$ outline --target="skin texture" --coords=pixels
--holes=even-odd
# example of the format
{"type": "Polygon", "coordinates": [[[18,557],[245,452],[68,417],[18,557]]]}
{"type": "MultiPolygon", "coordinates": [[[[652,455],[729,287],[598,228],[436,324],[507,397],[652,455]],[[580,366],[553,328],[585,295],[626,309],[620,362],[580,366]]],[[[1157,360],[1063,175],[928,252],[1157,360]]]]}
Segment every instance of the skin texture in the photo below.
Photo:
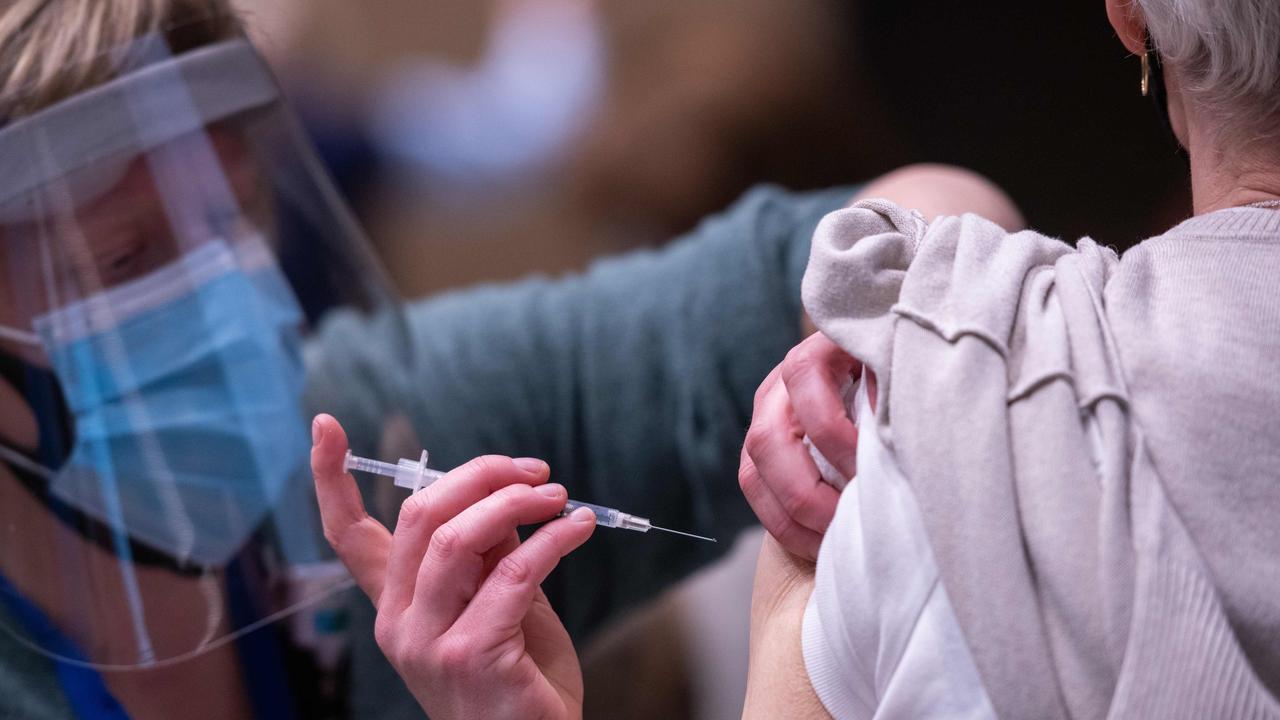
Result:
{"type": "Polygon", "coordinates": [[[314,420],[312,464],[326,537],[377,608],[376,641],[431,718],[576,718],[582,715],[583,683],[578,659],[568,635],[539,586],[562,557],[586,541],[595,528],[594,514],[584,508],[545,524],[521,544],[516,526],[554,519],[568,499],[564,486],[548,484],[549,467],[541,460],[488,456],[475,459],[404,501],[394,535],[366,513],[353,478],[341,468],[349,444],[337,420],[322,414],[314,420]]]}
{"type": "Polygon", "coordinates": [[[790,717],[825,718],[829,716],[810,684],[804,664],[800,637],[803,614],[814,584],[814,563],[799,558],[785,550],[771,535],[766,535],[759,556],[752,599],[748,683],[743,718],[748,720],[790,717]]]}
{"type": "MultiPolygon", "coordinates": [[[[1280,151],[1274,142],[1258,142],[1256,130],[1231,128],[1231,114],[1223,109],[1206,107],[1187,97],[1182,90],[1183,82],[1179,69],[1166,64],[1165,73],[1170,119],[1175,135],[1190,157],[1193,210],[1198,215],[1221,209],[1280,198],[1280,151]]],[[[1138,5],[1130,0],[1106,0],[1106,11],[1111,24],[1123,46],[1137,57],[1146,52],[1147,30],[1138,5]]]]}

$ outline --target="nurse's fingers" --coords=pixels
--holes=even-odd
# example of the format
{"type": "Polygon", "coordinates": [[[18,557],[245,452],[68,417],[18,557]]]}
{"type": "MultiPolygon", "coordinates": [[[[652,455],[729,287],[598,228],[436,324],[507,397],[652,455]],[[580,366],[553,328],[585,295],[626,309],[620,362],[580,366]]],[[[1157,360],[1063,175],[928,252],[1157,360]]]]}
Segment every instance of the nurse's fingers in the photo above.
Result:
{"type": "Polygon", "coordinates": [[[739,484],[747,501],[767,531],[782,545],[793,554],[811,560],[816,560],[822,537],[819,533],[799,525],[789,516],[761,478],[752,460],[745,449],[742,451],[739,472],[739,484]]]}
{"type": "Polygon", "coordinates": [[[497,563],[455,625],[466,633],[481,633],[490,637],[503,637],[520,627],[543,582],[561,558],[584,543],[596,528],[595,515],[588,508],[577,508],[567,517],[554,520],[544,525],[497,563]]]}
{"type": "Polygon", "coordinates": [[[781,364],[781,376],[789,397],[791,409],[803,433],[809,437],[815,447],[849,480],[856,474],[857,429],[847,412],[840,389],[853,373],[860,371],[862,364],[821,333],[815,333],[792,349],[781,364]]]}
{"type": "Polygon", "coordinates": [[[378,608],[394,612],[402,611],[412,603],[419,570],[432,537],[438,528],[466,509],[500,489],[514,484],[539,485],[546,483],[550,470],[545,462],[531,458],[514,459],[497,455],[479,457],[451,471],[430,486],[410,496],[402,504],[387,566],[386,594],[378,608]]]}
{"type": "Polygon", "coordinates": [[[778,382],[758,404],[744,443],[744,447],[764,485],[789,517],[802,526],[819,533],[825,532],[833,516],[839,496],[836,489],[823,480],[813,459],[803,441],[804,433],[792,415],[792,404],[784,384],[778,382]]]}
{"type": "Polygon", "coordinates": [[[359,491],[352,476],[342,468],[349,445],[344,430],[333,416],[321,414],[313,420],[313,447],[311,453],[311,463],[324,530],[325,537],[366,594],[376,604],[383,592],[386,567],[391,544],[391,534],[381,523],[367,514],[359,491]]]}
{"type": "MultiPolygon", "coordinates": [[[[562,511],[568,498],[565,487],[555,484],[545,484],[535,488],[521,484],[513,484],[497,491],[473,505],[439,527],[432,537],[418,574],[415,595],[409,611],[417,616],[426,635],[432,638],[455,623],[486,577],[485,558],[494,550],[510,540],[517,527],[551,519],[562,511]]],[[[507,546],[507,555],[515,549],[507,546]]]]}

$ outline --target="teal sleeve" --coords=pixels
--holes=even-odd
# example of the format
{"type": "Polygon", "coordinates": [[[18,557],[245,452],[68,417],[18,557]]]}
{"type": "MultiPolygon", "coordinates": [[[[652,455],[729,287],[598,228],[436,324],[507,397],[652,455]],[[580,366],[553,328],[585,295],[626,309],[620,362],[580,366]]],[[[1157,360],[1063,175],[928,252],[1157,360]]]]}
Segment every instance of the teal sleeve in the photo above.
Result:
{"type": "Polygon", "coordinates": [[[350,430],[353,446],[370,452],[388,415],[406,413],[435,467],[447,469],[483,453],[542,457],[575,499],[614,506],[662,525],[719,537],[720,545],[604,530],[565,563],[548,587],[564,599],[560,608],[571,630],[584,631],[618,607],[644,597],[727,548],[735,533],[753,520],[735,482],[739,455],[757,384],[799,339],[801,311],[799,289],[813,229],[823,215],[843,205],[855,191],[851,187],[799,195],[761,186],[667,247],[601,260],[579,275],[467,290],[408,304],[404,318],[407,340],[386,341],[402,332],[396,318],[340,317],[324,326],[310,363],[313,408],[330,411],[350,430]]]}
{"type": "Polygon", "coordinates": [[[76,715],[66,697],[53,662],[17,640],[15,634],[18,620],[3,608],[0,610],[0,644],[0,718],[22,718],[26,720],[74,720],[76,715]]]}
{"type": "Polygon", "coordinates": [[[814,228],[823,215],[846,204],[855,187],[799,194],[761,186],[668,246],[599,261],[580,275],[472,289],[409,304],[400,330],[396,318],[337,317],[324,326],[308,355],[311,408],[331,412],[349,429],[354,447],[370,451],[388,414],[404,412],[436,467],[449,468],[480,454],[543,457],[574,499],[612,506],[651,519],[655,524],[718,537],[716,545],[652,532],[645,535],[603,528],[565,560],[543,587],[573,636],[580,638],[621,609],[641,601],[727,550],[737,532],[755,521],[737,486],[738,459],[757,386],[801,336],[800,286],[814,228]]]}

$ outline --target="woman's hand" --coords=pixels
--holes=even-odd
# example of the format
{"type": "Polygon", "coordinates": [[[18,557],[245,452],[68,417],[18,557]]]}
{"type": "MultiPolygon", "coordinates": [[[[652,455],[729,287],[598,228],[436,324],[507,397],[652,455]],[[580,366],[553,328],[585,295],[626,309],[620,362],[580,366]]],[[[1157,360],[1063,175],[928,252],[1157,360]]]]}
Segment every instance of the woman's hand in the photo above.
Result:
{"type": "Polygon", "coordinates": [[[547,484],[548,467],[540,460],[487,456],[461,466],[404,501],[394,535],[366,512],[352,476],[342,469],[348,443],[344,431],[332,416],[319,415],[313,426],[312,466],[326,537],[356,580],[378,608],[375,632],[378,644],[431,718],[576,718],[582,716],[583,682],[578,659],[565,629],[539,587],[561,557],[581,545],[595,528],[594,515],[586,508],[547,523],[520,544],[515,527],[551,519],[562,510],[568,497],[563,486],[547,484]]]}
{"type": "Polygon", "coordinates": [[[845,378],[861,370],[861,364],[820,333],[814,333],[790,351],[784,361],[769,374],[756,393],[752,423],[745,439],[739,474],[739,483],[746,498],[766,529],[790,552],[811,562],[816,559],[821,539],[834,514],[839,493],[824,481],[803,440],[806,434],[817,449],[845,476],[851,478],[856,474],[857,429],[846,413],[840,389],[845,378]]]}

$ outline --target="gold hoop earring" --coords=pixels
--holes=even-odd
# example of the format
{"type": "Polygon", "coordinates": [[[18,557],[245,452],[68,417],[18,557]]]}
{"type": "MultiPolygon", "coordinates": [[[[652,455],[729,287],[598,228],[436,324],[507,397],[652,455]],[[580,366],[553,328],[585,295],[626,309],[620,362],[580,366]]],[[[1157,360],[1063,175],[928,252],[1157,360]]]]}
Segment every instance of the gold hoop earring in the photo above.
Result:
{"type": "Polygon", "coordinates": [[[1149,96],[1150,90],[1150,52],[1148,49],[1141,57],[1141,78],[1140,85],[1141,95],[1145,97],[1149,96]]]}

